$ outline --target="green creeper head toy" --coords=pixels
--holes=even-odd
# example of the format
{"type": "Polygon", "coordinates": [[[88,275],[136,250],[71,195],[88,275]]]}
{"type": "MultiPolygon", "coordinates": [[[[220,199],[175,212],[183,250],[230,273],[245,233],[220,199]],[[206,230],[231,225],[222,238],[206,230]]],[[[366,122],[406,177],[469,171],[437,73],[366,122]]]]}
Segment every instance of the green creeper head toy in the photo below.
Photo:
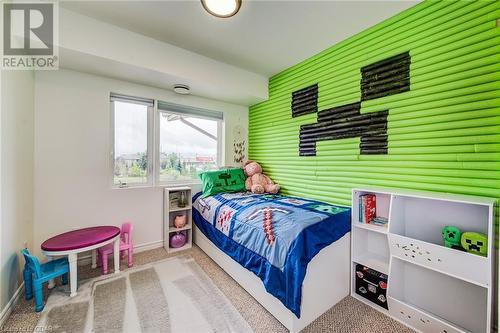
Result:
{"type": "Polygon", "coordinates": [[[458,228],[454,226],[445,226],[442,230],[442,235],[444,242],[445,246],[451,248],[456,247],[460,247],[460,243],[462,234],[458,228]]]}
{"type": "Polygon", "coordinates": [[[462,246],[467,252],[479,255],[486,257],[487,256],[488,240],[487,236],[483,234],[474,232],[466,232],[462,234],[461,241],[462,246]]]}

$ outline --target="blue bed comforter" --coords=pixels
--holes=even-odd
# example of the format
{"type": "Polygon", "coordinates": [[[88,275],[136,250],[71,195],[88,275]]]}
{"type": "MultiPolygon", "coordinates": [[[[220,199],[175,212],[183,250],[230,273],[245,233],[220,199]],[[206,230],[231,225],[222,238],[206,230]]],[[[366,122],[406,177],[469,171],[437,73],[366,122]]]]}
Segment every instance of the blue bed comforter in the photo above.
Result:
{"type": "Polygon", "coordinates": [[[193,197],[193,219],[197,227],[220,249],[240,264],[254,273],[262,280],[267,291],[276,297],[300,319],[302,285],[308,264],[319,251],[339,239],[350,231],[351,208],[330,205],[321,202],[279,195],[258,195],[247,192],[240,193],[225,193],[203,198],[200,192],[193,197]],[[269,237],[264,230],[264,210],[271,211],[274,241],[269,243],[269,237]]]}

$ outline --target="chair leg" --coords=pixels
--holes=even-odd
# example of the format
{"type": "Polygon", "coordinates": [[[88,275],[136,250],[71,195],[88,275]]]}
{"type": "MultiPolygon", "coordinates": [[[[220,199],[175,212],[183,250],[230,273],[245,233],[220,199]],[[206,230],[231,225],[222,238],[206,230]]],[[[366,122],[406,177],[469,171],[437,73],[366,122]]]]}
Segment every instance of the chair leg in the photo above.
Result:
{"type": "Polygon", "coordinates": [[[35,291],[35,311],[38,312],[42,311],[44,307],[43,300],[43,285],[40,283],[36,283],[34,287],[35,291]]]}
{"type": "Polygon", "coordinates": [[[97,251],[97,265],[98,267],[102,267],[102,260],[103,256],[100,255],[99,251],[97,251]]]}
{"type": "Polygon", "coordinates": [[[62,282],[62,285],[67,285],[68,283],[68,273],[64,273],[66,274],[63,274],[61,278],[62,282]]]}
{"type": "Polygon", "coordinates": [[[92,255],[91,268],[94,269],[97,267],[97,254],[98,250],[97,249],[93,249],[95,250],[92,250],[92,255]]]}
{"type": "Polygon", "coordinates": [[[104,275],[108,273],[108,255],[102,255],[102,259],[101,257],[102,263],[102,270],[104,275]]]}
{"type": "Polygon", "coordinates": [[[25,268],[23,272],[24,285],[25,289],[25,299],[27,300],[31,300],[29,299],[33,298],[33,285],[32,274],[30,270],[25,268]]]}
{"type": "Polygon", "coordinates": [[[132,267],[133,265],[133,249],[131,245],[128,249],[128,267],[132,267]]]}

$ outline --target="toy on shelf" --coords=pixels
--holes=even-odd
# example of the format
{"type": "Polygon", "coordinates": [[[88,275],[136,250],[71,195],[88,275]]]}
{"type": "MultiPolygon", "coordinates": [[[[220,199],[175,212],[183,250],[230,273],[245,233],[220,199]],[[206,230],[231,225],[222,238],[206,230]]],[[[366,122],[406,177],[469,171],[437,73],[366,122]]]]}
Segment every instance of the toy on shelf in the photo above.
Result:
{"type": "Polygon", "coordinates": [[[462,233],[457,227],[453,226],[445,226],[442,230],[442,236],[446,247],[469,252],[470,253],[487,257],[488,240],[487,236],[483,234],[475,232],[466,232],[462,233]]]}
{"type": "Polygon", "coordinates": [[[184,215],[176,215],[173,223],[176,228],[181,228],[185,226],[186,224],[186,216],[184,215]]]}
{"type": "Polygon", "coordinates": [[[185,245],[187,241],[187,239],[186,232],[180,231],[182,232],[177,232],[171,235],[170,238],[170,247],[173,248],[179,248],[185,245]]]}
{"type": "Polygon", "coordinates": [[[461,232],[457,227],[453,226],[445,226],[442,230],[442,235],[444,242],[445,247],[451,248],[460,249],[460,245],[462,233],[461,232]]]}
{"type": "Polygon", "coordinates": [[[179,197],[178,202],[178,206],[179,208],[183,208],[187,206],[187,198],[186,193],[185,191],[181,191],[179,197]]]}
{"type": "Polygon", "coordinates": [[[486,257],[487,256],[488,240],[487,236],[483,234],[475,232],[464,232],[461,237],[461,244],[464,249],[468,252],[474,254],[486,257]]]}

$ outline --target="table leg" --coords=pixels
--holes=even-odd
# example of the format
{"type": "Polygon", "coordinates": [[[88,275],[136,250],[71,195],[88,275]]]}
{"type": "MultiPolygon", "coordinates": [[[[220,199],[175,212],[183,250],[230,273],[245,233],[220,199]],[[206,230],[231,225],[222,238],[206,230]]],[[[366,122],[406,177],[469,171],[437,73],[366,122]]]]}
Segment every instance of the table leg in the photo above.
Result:
{"type": "Polygon", "coordinates": [[[97,261],[96,263],[97,259],[96,261],[97,255],[97,250],[95,249],[93,250],[92,251],[92,263],[91,268],[93,268],[93,269],[97,267],[97,261]]]}
{"type": "Polygon", "coordinates": [[[68,255],[69,266],[70,274],[70,286],[71,292],[70,297],[73,297],[77,295],[77,286],[78,282],[77,275],[77,253],[73,253],[68,255]]]}
{"type": "MultiPolygon", "coordinates": [[[[48,289],[53,289],[55,286],[55,281],[54,279],[50,279],[48,282],[48,289]]],[[[53,259],[54,258],[50,256],[46,256],[48,261],[52,261],[53,259]]]]}
{"type": "Polygon", "coordinates": [[[114,272],[115,274],[120,272],[120,239],[118,236],[117,238],[114,242],[114,272]]]}

